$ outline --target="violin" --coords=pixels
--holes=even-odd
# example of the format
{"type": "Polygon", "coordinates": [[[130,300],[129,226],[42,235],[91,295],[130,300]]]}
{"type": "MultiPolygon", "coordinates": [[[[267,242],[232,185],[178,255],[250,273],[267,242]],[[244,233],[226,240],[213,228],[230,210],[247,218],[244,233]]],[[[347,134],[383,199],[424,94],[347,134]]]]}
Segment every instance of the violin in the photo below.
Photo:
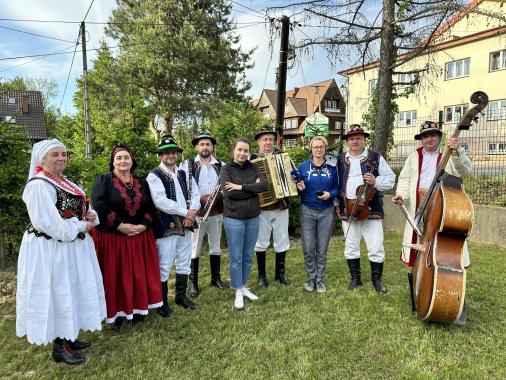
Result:
{"type": "MultiPolygon", "coordinates": [[[[464,190],[461,178],[448,174],[444,170],[453,150],[447,148],[436,171],[436,175],[416,212],[414,224],[419,226],[423,220],[422,236],[416,246],[417,254],[413,270],[414,289],[412,295],[418,316],[424,320],[448,324],[452,324],[458,321],[463,310],[466,286],[466,270],[463,266],[462,258],[465,241],[469,234],[472,227],[473,207],[471,200],[464,190]]],[[[478,104],[466,112],[460,121],[452,137],[458,137],[460,131],[469,129],[477,114],[483,110],[488,103],[488,96],[483,92],[477,91],[471,95],[471,103],[478,104]]]]}
{"type": "MultiPolygon", "coordinates": [[[[362,221],[368,219],[371,210],[369,206],[369,203],[372,199],[376,193],[376,189],[372,186],[367,183],[358,186],[356,190],[356,199],[351,200],[347,200],[347,210],[352,210],[349,214],[350,219],[362,221]]],[[[368,173],[372,173],[374,169],[374,166],[371,166],[368,173]]]]}

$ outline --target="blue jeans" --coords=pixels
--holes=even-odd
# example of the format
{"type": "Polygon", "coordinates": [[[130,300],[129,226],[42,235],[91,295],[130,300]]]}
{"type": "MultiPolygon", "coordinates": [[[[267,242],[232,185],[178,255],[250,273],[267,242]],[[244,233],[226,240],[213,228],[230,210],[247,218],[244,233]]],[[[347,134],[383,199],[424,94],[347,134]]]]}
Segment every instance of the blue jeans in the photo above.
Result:
{"type": "Polygon", "coordinates": [[[231,288],[238,289],[246,285],[251,270],[254,248],[258,236],[259,226],[259,216],[247,219],[237,219],[228,217],[224,217],[224,226],[227,239],[229,258],[230,268],[231,288]]]}

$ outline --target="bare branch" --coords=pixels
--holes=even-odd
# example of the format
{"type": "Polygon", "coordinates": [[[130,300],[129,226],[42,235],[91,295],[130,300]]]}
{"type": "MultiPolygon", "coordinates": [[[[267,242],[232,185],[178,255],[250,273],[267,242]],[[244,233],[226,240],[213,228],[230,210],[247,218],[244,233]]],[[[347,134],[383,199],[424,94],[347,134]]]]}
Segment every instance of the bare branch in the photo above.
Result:
{"type": "Polygon", "coordinates": [[[376,27],[372,26],[362,25],[351,22],[334,17],[318,12],[311,10],[312,9],[305,8],[305,10],[321,17],[327,18],[340,23],[347,24],[345,25],[366,29],[370,29],[381,30],[381,27],[376,27]]]}
{"type": "Polygon", "coordinates": [[[310,40],[301,44],[294,46],[298,49],[313,45],[332,45],[336,44],[343,45],[359,45],[363,43],[369,43],[380,38],[380,32],[378,32],[373,35],[374,36],[354,40],[336,39],[332,39],[314,40],[310,40]]]}
{"type": "Polygon", "coordinates": [[[284,9],[297,6],[316,5],[320,4],[321,3],[325,3],[329,1],[327,0],[315,0],[311,1],[307,1],[303,2],[293,3],[286,5],[276,6],[268,7],[267,10],[284,9]]]}

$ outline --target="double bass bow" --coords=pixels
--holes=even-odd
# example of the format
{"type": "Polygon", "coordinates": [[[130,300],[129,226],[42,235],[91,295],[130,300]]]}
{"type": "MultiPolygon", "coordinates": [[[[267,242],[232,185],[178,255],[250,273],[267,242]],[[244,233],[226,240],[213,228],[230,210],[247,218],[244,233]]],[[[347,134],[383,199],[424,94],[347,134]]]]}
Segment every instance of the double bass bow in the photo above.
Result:
{"type": "MultiPolygon", "coordinates": [[[[422,235],[416,245],[417,254],[413,270],[414,289],[412,294],[418,316],[424,320],[448,324],[452,324],[459,320],[464,304],[466,284],[466,271],[463,265],[463,255],[464,243],[471,230],[474,210],[470,199],[463,189],[462,179],[444,172],[452,151],[449,147],[445,152],[436,170],[436,174],[421,202],[415,215],[415,222],[417,226],[424,225],[421,229],[422,235]]],[[[478,90],[471,95],[471,102],[476,105],[467,111],[462,117],[451,137],[457,138],[461,130],[468,130],[475,118],[488,105],[488,95],[478,90]]]]}

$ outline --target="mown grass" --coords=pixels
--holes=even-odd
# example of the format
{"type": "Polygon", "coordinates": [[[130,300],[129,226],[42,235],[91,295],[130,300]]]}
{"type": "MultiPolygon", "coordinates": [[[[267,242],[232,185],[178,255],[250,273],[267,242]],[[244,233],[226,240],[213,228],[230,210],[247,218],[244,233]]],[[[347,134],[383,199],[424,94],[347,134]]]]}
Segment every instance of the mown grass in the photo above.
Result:
{"type": "MultiPolygon", "coordinates": [[[[106,327],[103,332],[81,334],[81,338],[89,340],[94,344],[86,353],[87,361],[85,365],[73,367],[52,363],[50,347],[33,346],[15,336],[15,295],[6,294],[8,279],[14,277],[13,272],[2,272],[3,294],[0,300],[0,378],[75,378],[216,379],[380,379],[395,378],[424,379],[497,379],[506,378],[505,357],[505,335],[506,296],[504,274],[506,270],[506,249],[494,246],[470,244],[473,263],[468,275],[467,297],[469,312],[467,326],[461,327],[422,323],[411,313],[404,266],[398,261],[400,236],[386,235],[387,260],[384,277],[389,292],[385,295],[377,295],[370,285],[368,262],[363,258],[362,267],[365,286],[355,293],[346,292],[348,278],[341,237],[332,239],[327,272],[327,293],[322,295],[303,291],[305,274],[300,244],[295,243],[288,255],[288,274],[293,283],[288,289],[274,283],[266,290],[251,286],[261,299],[240,312],[232,310],[233,296],[231,291],[219,291],[209,286],[209,270],[207,258],[201,259],[203,292],[198,299],[198,310],[193,312],[174,307],[174,317],[163,319],[153,312],[146,322],[113,333],[106,327]]],[[[273,255],[268,256],[269,279],[273,280],[273,255]]],[[[252,279],[257,278],[255,264],[252,279]]]]}

